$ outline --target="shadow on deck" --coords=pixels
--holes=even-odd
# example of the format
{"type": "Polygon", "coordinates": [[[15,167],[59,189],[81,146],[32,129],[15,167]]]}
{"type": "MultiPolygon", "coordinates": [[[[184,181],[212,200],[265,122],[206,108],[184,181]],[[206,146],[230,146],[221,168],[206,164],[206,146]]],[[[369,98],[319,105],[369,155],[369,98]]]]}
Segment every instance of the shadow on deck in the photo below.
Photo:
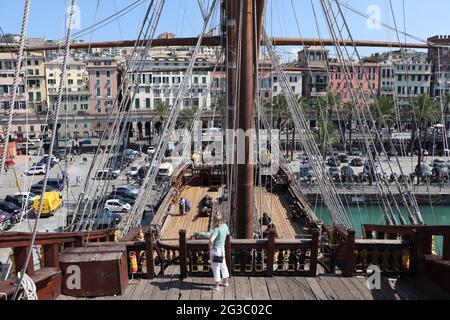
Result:
{"type": "MultiPolygon", "coordinates": [[[[213,292],[208,288],[212,283],[211,277],[190,277],[181,281],[179,277],[179,267],[171,266],[166,270],[166,274],[153,280],[136,280],[131,282],[122,296],[94,298],[98,300],[226,300],[450,300],[450,294],[444,291],[426,279],[418,277],[397,279],[391,278],[382,278],[380,290],[372,290],[368,289],[365,277],[358,277],[348,278],[336,276],[298,277],[234,277],[230,278],[230,287],[223,287],[217,292],[213,292]]],[[[59,300],[71,300],[75,298],[60,295],[59,300]]]]}

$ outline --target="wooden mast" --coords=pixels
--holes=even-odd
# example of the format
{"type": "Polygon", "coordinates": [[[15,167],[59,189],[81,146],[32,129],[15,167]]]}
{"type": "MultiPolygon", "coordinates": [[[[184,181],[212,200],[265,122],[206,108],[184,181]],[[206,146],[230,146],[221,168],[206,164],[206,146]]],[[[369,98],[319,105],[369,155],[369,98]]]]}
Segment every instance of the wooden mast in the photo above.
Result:
{"type": "MultiPolygon", "coordinates": [[[[264,0],[240,0],[241,22],[239,26],[241,38],[241,50],[239,60],[240,72],[238,72],[239,93],[237,110],[238,118],[238,125],[237,129],[241,129],[245,133],[251,132],[254,128],[254,118],[256,87],[256,77],[259,58],[259,50],[262,26],[262,19],[264,4],[264,0]]],[[[253,159],[253,137],[251,134],[245,141],[245,155],[243,163],[237,163],[236,190],[236,237],[242,239],[252,239],[254,231],[254,201],[255,167],[253,159]]]]}

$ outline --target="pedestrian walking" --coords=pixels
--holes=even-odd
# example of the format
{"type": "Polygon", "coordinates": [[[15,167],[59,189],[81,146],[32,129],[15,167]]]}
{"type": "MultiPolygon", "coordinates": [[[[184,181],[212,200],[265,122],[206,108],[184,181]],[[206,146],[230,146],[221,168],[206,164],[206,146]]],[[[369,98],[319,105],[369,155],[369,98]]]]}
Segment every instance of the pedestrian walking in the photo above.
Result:
{"type": "Polygon", "coordinates": [[[228,235],[229,237],[229,230],[228,226],[224,222],[222,217],[220,214],[214,217],[214,226],[209,243],[211,266],[213,272],[214,284],[209,288],[214,291],[220,291],[220,284],[226,287],[230,286],[229,285],[228,280],[230,276],[226,263],[225,258],[225,242],[228,235]]]}
{"type": "Polygon", "coordinates": [[[76,176],[76,184],[78,187],[81,183],[81,177],[80,176],[76,176]]]}

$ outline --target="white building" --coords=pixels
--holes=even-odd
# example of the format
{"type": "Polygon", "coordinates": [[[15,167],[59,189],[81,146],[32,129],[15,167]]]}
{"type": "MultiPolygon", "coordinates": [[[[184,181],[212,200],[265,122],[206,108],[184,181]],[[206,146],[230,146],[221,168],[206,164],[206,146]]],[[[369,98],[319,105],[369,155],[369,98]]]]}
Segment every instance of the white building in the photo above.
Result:
{"type": "Polygon", "coordinates": [[[391,96],[397,99],[399,106],[407,106],[413,98],[420,94],[430,94],[431,83],[432,65],[428,60],[426,53],[411,51],[405,52],[396,52],[380,63],[380,96],[391,96]]]}

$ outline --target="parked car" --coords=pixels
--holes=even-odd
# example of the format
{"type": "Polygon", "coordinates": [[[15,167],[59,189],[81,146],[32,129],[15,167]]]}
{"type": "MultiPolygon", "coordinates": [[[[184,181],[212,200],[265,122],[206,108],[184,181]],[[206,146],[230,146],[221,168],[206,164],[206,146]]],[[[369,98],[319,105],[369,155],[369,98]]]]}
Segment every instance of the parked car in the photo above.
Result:
{"type": "Polygon", "coordinates": [[[42,165],[34,165],[29,169],[25,171],[25,174],[29,176],[32,175],[44,175],[46,172],[46,167],[42,165]]]}
{"type": "Polygon", "coordinates": [[[121,222],[122,218],[120,215],[111,211],[105,210],[99,211],[95,218],[93,224],[93,229],[96,230],[108,229],[113,228],[116,226],[121,222]]]}
{"type": "MultiPolygon", "coordinates": [[[[36,195],[40,195],[43,193],[44,185],[42,184],[35,184],[30,187],[30,192],[31,192],[36,195]]],[[[47,185],[47,187],[45,189],[46,192],[55,191],[59,191],[55,189],[54,188],[54,187],[47,185]]]]}
{"type": "Polygon", "coordinates": [[[130,198],[136,200],[138,196],[139,195],[131,191],[124,189],[118,189],[120,190],[114,189],[112,193],[111,194],[119,195],[120,196],[130,198]]]}
{"type": "Polygon", "coordinates": [[[429,154],[428,150],[424,149],[421,149],[419,152],[419,150],[415,150],[415,155],[419,155],[419,153],[423,156],[428,156],[429,154]]]}
{"type": "Polygon", "coordinates": [[[147,152],[150,156],[151,155],[155,154],[156,150],[156,147],[152,145],[151,144],[148,148],[147,152]]]}
{"type": "Polygon", "coordinates": [[[362,156],[362,153],[360,149],[356,148],[352,148],[351,151],[351,155],[354,156],[362,156]]]}
{"type": "Polygon", "coordinates": [[[113,192],[121,191],[124,190],[132,193],[137,195],[141,191],[137,187],[129,185],[123,185],[119,186],[113,186],[113,192]]]}
{"type": "Polygon", "coordinates": [[[31,192],[17,192],[12,195],[20,201],[22,201],[21,202],[28,198],[29,199],[32,201],[34,200],[37,195],[31,192]],[[21,200],[22,199],[24,200],[21,200]]]}
{"type": "Polygon", "coordinates": [[[0,210],[0,231],[7,231],[13,227],[18,221],[16,220],[19,218],[14,215],[12,215],[6,211],[0,210]]]}
{"type": "MultiPolygon", "coordinates": [[[[5,197],[5,201],[10,202],[17,206],[21,208],[24,208],[24,205],[26,198],[21,198],[23,197],[18,198],[13,196],[14,195],[8,195],[5,197]]],[[[28,200],[25,206],[25,209],[31,209],[33,202],[33,200],[29,199],[28,200]]]]}
{"type": "MultiPolygon", "coordinates": [[[[56,179],[48,179],[47,182],[47,186],[53,187],[52,188],[52,189],[60,191],[63,191],[64,189],[64,181],[63,179],[59,179],[55,178],[56,179]]],[[[44,179],[37,183],[40,184],[44,184],[44,179]]]]}
{"type": "Polygon", "coordinates": [[[348,163],[348,156],[344,154],[340,154],[339,156],[338,154],[338,160],[343,163],[348,163]]]}
{"type": "Polygon", "coordinates": [[[355,177],[355,175],[354,171],[352,167],[348,165],[346,165],[341,168],[341,173],[342,177],[348,180],[355,177]]]}
{"type": "Polygon", "coordinates": [[[139,169],[138,167],[134,166],[132,166],[129,170],[127,174],[128,174],[129,177],[136,177],[138,175],[139,169]]]}
{"type": "Polygon", "coordinates": [[[118,174],[113,172],[109,169],[101,169],[103,170],[99,170],[96,175],[96,179],[101,180],[108,180],[117,179],[118,175],[118,174]]]}
{"type": "Polygon", "coordinates": [[[350,165],[354,167],[362,167],[364,164],[361,158],[355,158],[351,160],[350,165]]]}
{"type": "Polygon", "coordinates": [[[336,167],[340,166],[340,161],[336,158],[332,157],[334,158],[329,158],[327,161],[327,165],[332,167],[336,167]]]}
{"type": "Polygon", "coordinates": [[[104,210],[114,212],[121,212],[125,213],[130,211],[131,209],[131,205],[119,199],[109,199],[111,200],[107,200],[104,207],[104,210]]]}
{"type": "Polygon", "coordinates": [[[418,174],[423,177],[428,177],[432,175],[432,168],[427,164],[423,163],[419,166],[418,164],[415,169],[415,173],[418,174]]]}
{"type": "Polygon", "coordinates": [[[432,167],[435,168],[441,168],[446,167],[446,162],[444,160],[438,159],[434,159],[432,163],[432,167]]]}
{"type": "Polygon", "coordinates": [[[58,164],[60,160],[55,156],[53,155],[50,157],[46,155],[38,162],[38,165],[46,166],[50,158],[50,166],[53,167],[57,164],[58,164]]]}
{"type": "Polygon", "coordinates": [[[129,204],[132,206],[134,206],[136,199],[133,197],[127,197],[127,196],[123,194],[111,193],[108,197],[107,195],[107,200],[111,200],[118,199],[124,201],[124,202],[129,204]]]}
{"type": "Polygon", "coordinates": [[[3,200],[4,201],[0,201],[0,210],[2,210],[12,215],[16,216],[20,216],[22,210],[21,209],[21,208],[14,204],[14,203],[3,200]]]}
{"type": "Polygon", "coordinates": [[[340,172],[338,168],[336,167],[330,167],[328,170],[328,174],[332,180],[339,181],[340,179],[340,172]]]}
{"type": "MultiPolygon", "coordinates": [[[[54,215],[57,210],[62,204],[62,196],[56,191],[51,191],[49,192],[45,192],[44,196],[43,197],[43,203],[41,215],[43,217],[49,217],[54,215]]],[[[39,211],[39,208],[42,194],[41,196],[36,197],[33,204],[33,209],[36,215],[39,211]]]]}

